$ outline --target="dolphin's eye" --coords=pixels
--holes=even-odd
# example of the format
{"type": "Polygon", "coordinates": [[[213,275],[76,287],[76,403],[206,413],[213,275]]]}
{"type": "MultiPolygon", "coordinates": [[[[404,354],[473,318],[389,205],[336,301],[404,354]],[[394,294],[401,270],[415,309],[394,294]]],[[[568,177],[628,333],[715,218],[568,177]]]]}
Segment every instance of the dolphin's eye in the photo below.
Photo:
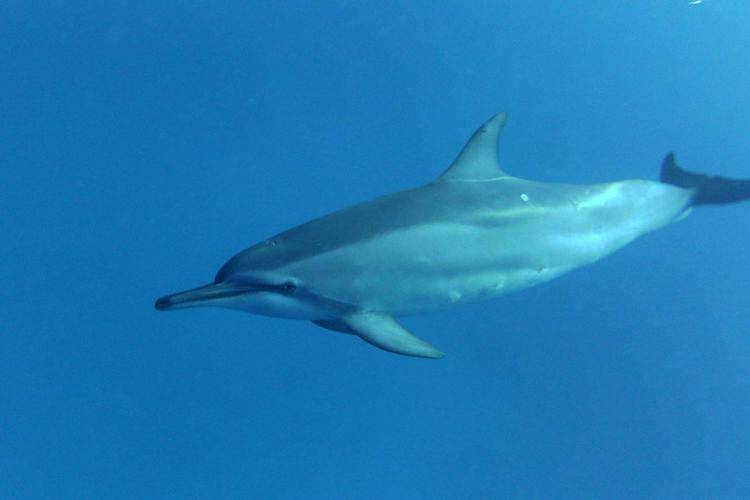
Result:
{"type": "Polygon", "coordinates": [[[288,294],[292,294],[296,291],[297,287],[294,283],[288,282],[282,286],[283,293],[288,294]]]}

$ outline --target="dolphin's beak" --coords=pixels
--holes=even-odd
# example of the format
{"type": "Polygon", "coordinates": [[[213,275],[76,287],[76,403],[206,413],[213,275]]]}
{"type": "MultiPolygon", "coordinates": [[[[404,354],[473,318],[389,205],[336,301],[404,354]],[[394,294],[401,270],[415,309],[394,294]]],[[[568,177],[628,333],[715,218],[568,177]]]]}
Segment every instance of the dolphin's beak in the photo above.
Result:
{"type": "Polygon", "coordinates": [[[217,305],[214,301],[239,295],[254,291],[262,290],[262,286],[248,285],[244,285],[235,283],[219,282],[162,297],[156,300],[155,304],[155,308],[159,310],[167,310],[181,308],[204,306],[217,305]]]}

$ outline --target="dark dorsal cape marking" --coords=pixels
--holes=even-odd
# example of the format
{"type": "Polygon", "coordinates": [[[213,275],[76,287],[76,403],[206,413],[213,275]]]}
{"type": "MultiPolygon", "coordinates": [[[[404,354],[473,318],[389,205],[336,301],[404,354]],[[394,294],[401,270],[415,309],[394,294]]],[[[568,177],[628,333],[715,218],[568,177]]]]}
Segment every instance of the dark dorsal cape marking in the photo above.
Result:
{"type": "MultiPolygon", "coordinates": [[[[365,234],[372,236],[430,219],[437,220],[450,219],[452,210],[448,207],[424,205],[429,202],[429,196],[416,200],[410,195],[415,189],[387,195],[306,223],[291,229],[236,255],[221,268],[214,279],[218,282],[224,280],[237,267],[273,268],[282,265],[284,261],[297,260],[337,249],[361,240],[365,234]],[[325,238],[320,238],[321,226],[338,226],[339,231],[327,234],[325,238]],[[368,214],[368,225],[362,225],[361,221],[364,213],[368,214]],[[305,246],[293,245],[289,241],[305,241],[305,246]]],[[[453,163],[435,182],[417,189],[422,190],[433,189],[440,190],[445,188],[444,183],[456,181],[481,181],[507,177],[498,164],[498,142],[507,118],[506,113],[499,113],[491,118],[475,131],[453,163]]]]}

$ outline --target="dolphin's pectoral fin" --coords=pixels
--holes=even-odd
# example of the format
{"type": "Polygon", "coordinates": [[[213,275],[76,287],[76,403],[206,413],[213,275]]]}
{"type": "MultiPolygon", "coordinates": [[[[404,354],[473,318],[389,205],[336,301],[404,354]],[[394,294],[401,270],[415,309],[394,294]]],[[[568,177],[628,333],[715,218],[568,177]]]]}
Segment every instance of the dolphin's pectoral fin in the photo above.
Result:
{"type": "Polygon", "coordinates": [[[323,328],[330,330],[348,334],[355,334],[357,333],[344,323],[340,321],[334,320],[312,320],[313,323],[323,328]]]}
{"type": "Polygon", "coordinates": [[[354,333],[372,345],[391,352],[404,355],[429,358],[442,358],[444,354],[428,343],[416,337],[399,324],[393,317],[379,313],[361,311],[342,317],[340,321],[354,333]]]}
{"type": "Polygon", "coordinates": [[[500,135],[504,127],[507,117],[506,113],[499,113],[488,120],[476,131],[468,141],[461,152],[448,169],[441,174],[438,181],[478,181],[489,180],[508,176],[500,167],[498,159],[498,144],[500,135]]]}

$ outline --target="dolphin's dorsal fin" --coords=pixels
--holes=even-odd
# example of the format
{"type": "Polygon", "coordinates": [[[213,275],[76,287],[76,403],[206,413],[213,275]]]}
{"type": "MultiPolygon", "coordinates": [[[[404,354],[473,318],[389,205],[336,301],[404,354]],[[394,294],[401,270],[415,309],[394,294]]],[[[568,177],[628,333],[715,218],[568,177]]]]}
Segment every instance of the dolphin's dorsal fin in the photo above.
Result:
{"type": "Polygon", "coordinates": [[[507,113],[499,113],[488,120],[472,135],[457,158],[445,172],[439,177],[438,181],[471,180],[489,180],[508,176],[499,166],[498,157],[498,143],[500,135],[507,119],[507,113]]]}

